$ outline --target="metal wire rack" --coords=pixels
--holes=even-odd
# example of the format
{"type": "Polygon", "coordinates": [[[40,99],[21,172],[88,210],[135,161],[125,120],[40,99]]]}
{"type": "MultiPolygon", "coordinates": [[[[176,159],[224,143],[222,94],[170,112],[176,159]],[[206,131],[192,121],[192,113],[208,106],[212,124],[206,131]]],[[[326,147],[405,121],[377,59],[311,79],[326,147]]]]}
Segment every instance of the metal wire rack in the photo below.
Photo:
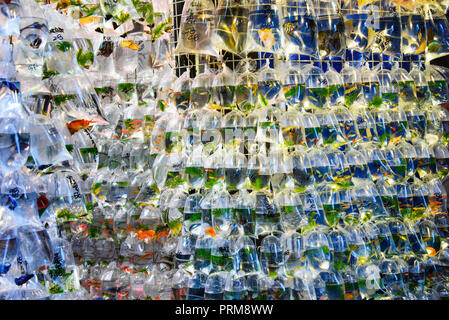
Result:
{"type": "MultiPolygon", "coordinates": [[[[204,72],[206,67],[213,70],[221,69],[221,63],[225,63],[231,70],[235,70],[241,63],[243,59],[247,58],[251,62],[256,65],[256,71],[268,61],[273,68],[279,62],[288,60],[289,58],[276,53],[260,52],[249,52],[245,58],[220,49],[219,56],[219,62],[216,57],[196,54],[175,54],[175,67],[176,75],[179,76],[187,70],[190,70],[190,77],[193,78],[198,74],[204,72]]],[[[406,8],[390,5],[391,10],[386,10],[388,7],[385,2],[393,3],[390,1],[379,0],[371,2],[370,6],[366,9],[371,15],[379,17],[392,16],[399,16],[402,14],[408,14],[411,12],[406,8]]],[[[173,9],[173,27],[171,37],[172,48],[175,49],[178,43],[181,24],[182,12],[185,4],[185,0],[171,0],[173,9]]],[[[335,14],[342,15],[346,15],[356,11],[351,1],[343,1],[346,3],[337,5],[338,10],[335,14]]],[[[308,2],[313,2],[313,11],[318,12],[329,8],[330,2],[322,0],[305,0],[308,2]]],[[[399,57],[392,57],[389,61],[399,62],[401,66],[406,66],[416,61],[410,56],[403,56],[399,57]]],[[[381,56],[380,60],[375,54],[368,54],[363,60],[371,66],[378,63],[383,63],[381,56]]],[[[282,10],[295,9],[301,9],[300,5],[289,5],[295,2],[288,2],[282,3],[282,10]]],[[[310,61],[316,64],[328,64],[330,61],[328,57],[320,59],[314,59],[310,61]]],[[[348,61],[355,61],[354,57],[346,54],[341,57],[341,63],[348,61]]],[[[212,0],[216,9],[219,0],[212,0]]],[[[305,2],[305,1],[298,1],[297,4],[305,2]]],[[[337,64],[339,63],[337,57],[337,64]]]]}
{"type": "MultiPolygon", "coordinates": [[[[220,56],[222,61],[218,61],[216,57],[204,55],[199,55],[191,54],[187,55],[181,54],[175,54],[175,65],[176,75],[179,76],[187,70],[190,69],[190,77],[195,77],[195,75],[204,72],[206,67],[213,70],[220,69],[223,62],[229,68],[234,71],[242,61],[243,57],[237,55],[220,49],[220,56]]],[[[178,42],[183,8],[186,0],[172,0],[173,10],[172,48],[176,48],[178,42]]],[[[282,60],[281,55],[275,59],[273,53],[259,52],[251,52],[244,58],[247,58],[253,62],[257,62],[257,68],[264,64],[267,59],[271,60],[269,64],[273,67],[274,60],[282,60]]],[[[218,0],[212,0],[216,8],[218,0]]]]}

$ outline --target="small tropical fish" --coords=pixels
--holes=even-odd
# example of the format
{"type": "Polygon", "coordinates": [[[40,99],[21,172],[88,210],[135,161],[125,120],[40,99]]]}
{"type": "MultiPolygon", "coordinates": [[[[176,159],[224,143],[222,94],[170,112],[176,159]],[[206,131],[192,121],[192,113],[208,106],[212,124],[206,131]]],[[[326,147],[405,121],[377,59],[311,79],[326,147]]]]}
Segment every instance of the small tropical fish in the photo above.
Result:
{"type": "Polygon", "coordinates": [[[14,198],[9,195],[8,196],[8,207],[10,210],[14,210],[17,206],[17,202],[14,198]]]}
{"type": "Polygon", "coordinates": [[[131,272],[132,270],[133,269],[128,266],[125,266],[121,268],[121,271],[126,271],[131,272]]]}
{"type": "Polygon", "coordinates": [[[439,251],[437,252],[434,248],[430,247],[427,247],[425,248],[427,252],[430,257],[436,256],[439,252],[439,251]]]}
{"type": "MultiPolygon", "coordinates": [[[[70,1],[68,0],[59,0],[59,1],[56,6],[56,10],[59,10],[64,9],[70,6],[70,1]]],[[[7,4],[11,1],[9,0],[5,0],[5,3],[7,4]]]]}
{"type": "Polygon", "coordinates": [[[273,47],[275,43],[275,40],[274,35],[271,29],[259,29],[258,31],[257,29],[260,38],[263,44],[263,46],[269,49],[273,47]]]}
{"type": "Polygon", "coordinates": [[[9,263],[5,263],[7,264],[0,264],[0,275],[5,274],[8,272],[11,266],[11,264],[9,263]]]}
{"type": "Polygon", "coordinates": [[[28,275],[24,275],[18,278],[15,278],[15,281],[16,285],[20,286],[24,284],[30,280],[30,279],[34,277],[34,275],[32,274],[26,274],[28,275]]]}
{"type": "Polygon", "coordinates": [[[89,24],[93,24],[101,22],[102,18],[103,17],[97,16],[88,16],[90,17],[86,17],[79,19],[79,23],[83,25],[89,24]]]}
{"type": "Polygon", "coordinates": [[[137,258],[138,261],[139,259],[139,261],[144,259],[153,257],[154,255],[154,253],[151,253],[144,255],[137,258]]]}
{"type": "Polygon", "coordinates": [[[97,55],[100,56],[109,57],[113,52],[113,43],[110,41],[104,41],[99,47],[97,55]]]}
{"type": "Polygon", "coordinates": [[[359,264],[363,265],[364,264],[368,261],[368,257],[359,257],[357,260],[359,264]]]}
{"type": "Polygon", "coordinates": [[[215,237],[216,236],[215,229],[212,227],[207,229],[206,228],[205,233],[213,237],[215,237]]]}
{"type": "Polygon", "coordinates": [[[349,300],[353,299],[356,295],[352,293],[345,293],[345,300],[349,300]]]}
{"type": "Polygon", "coordinates": [[[45,195],[41,195],[37,200],[38,210],[42,210],[46,208],[47,208],[50,203],[50,202],[45,195]]]}
{"type": "Polygon", "coordinates": [[[67,127],[71,135],[73,135],[77,132],[81,130],[85,129],[95,122],[95,121],[90,120],[86,120],[82,119],[83,120],[76,120],[66,124],[67,127]]]}
{"type": "Polygon", "coordinates": [[[205,20],[213,18],[213,16],[209,14],[202,13],[198,15],[198,18],[202,20],[205,20]]]}
{"type": "Polygon", "coordinates": [[[214,103],[210,103],[208,107],[206,108],[213,110],[223,110],[224,108],[214,103]]]}
{"type": "Polygon", "coordinates": [[[143,240],[149,238],[153,238],[155,235],[155,231],[153,230],[149,230],[145,231],[141,230],[139,230],[138,229],[137,234],[139,238],[139,239],[143,240]]]}
{"type": "Polygon", "coordinates": [[[120,43],[120,47],[127,47],[133,50],[138,50],[139,48],[139,46],[137,44],[132,41],[129,40],[125,40],[120,43]]]}
{"type": "Polygon", "coordinates": [[[168,237],[169,233],[169,230],[164,230],[162,231],[157,234],[157,238],[158,240],[164,237],[168,237]]]}

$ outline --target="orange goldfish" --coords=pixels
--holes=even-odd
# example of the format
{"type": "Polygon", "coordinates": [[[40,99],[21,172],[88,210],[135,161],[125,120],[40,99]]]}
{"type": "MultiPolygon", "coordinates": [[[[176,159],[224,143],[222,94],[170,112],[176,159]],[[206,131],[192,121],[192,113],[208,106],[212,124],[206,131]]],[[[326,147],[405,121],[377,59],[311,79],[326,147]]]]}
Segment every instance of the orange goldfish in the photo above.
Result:
{"type": "Polygon", "coordinates": [[[81,119],[83,120],[76,120],[66,124],[67,127],[71,135],[74,135],[75,133],[88,127],[92,124],[96,122],[95,121],[87,120],[81,119]]]}
{"type": "Polygon", "coordinates": [[[427,252],[430,257],[436,256],[439,252],[440,251],[436,252],[437,251],[433,248],[431,247],[427,247],[425,248],[427,252]]]}
{"type": "Polygon", "coordinates": [[[139,230],[138,229],[137,234],[139,238],[139,239],[143,240],[149,238],[153,238],[154,234],[155,236],[155,232],[154,230],[142,231],[144,230],[139,230]]]}
{"type": "Polygon", "coordinates": [[[154,255],[153,253],[149,253],[151,254],[147,254],[139,257],[136,259],[139,260],[139,261],[144,259],[153,257],[154,255]]]}
{"type": "Polygon", "coordinates": [[[165,230],[160,232],[157,234],[157,239],[159,240],[160,238],[167,237],[169,233],[169,230],[165,230]]]}
{"type": "Polygon", "coordinates": [[[216,236],[215,229],[212,227],[207,229],[206,228],[205,233],[213,237],[215,237],[216,236]]]}

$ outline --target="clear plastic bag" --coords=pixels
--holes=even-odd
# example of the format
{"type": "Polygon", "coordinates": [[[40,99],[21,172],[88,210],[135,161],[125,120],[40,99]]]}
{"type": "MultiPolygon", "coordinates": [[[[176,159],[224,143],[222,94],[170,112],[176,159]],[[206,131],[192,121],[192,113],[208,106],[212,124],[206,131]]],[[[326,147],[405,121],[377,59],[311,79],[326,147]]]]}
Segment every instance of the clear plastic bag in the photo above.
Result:
{"type": "Polygon", "coordinates": [[[249,6],[249,0],[220,0],[217,6],[216,13],[218,17],[217,20],[217,28],[216,28],[214,45],[220,49],[239,55],[246,49],[247,37],[249,6]]]}
{"type": "Polygon", "coordinates": [[[0,101],[1,115],[2,117],[17,118],[21,118],[25,119],[26,115],[25,110],[21,104],[22,100],[22,95],[20,82],[4,79],[0,83],[0,101]]]}
{"type": "Polygon", "coordinates": [[[205,107],[210,103],[212,96],[212,87],[213,79],[215,75],[208,69],[206,69],[205,72],[196,75],[192,82],[191,93],[190,98],[191,104],[193,108],[201,108],[205,107]]]}
{"type": "Polygon", "coordinates": [[[294,1],[288,0],[281,2],[282,16],[282,24],[285,46],[283,49],[286,54],[303,54],[318,58],[318,42],[317,23],[315,19],[312,4],[310,0],[294,1]]]}
{"type": "Polygon", "coordinates": [[[344,52],[346,48],[344,29],[344,23],[342,18],[339,15],[335,14],[333,15],[329,15],[317,16],[317,21],[318,47],[318,51],[321,58],[329,56],[341,56],[344,52]]]}
{"type": "Polygon", "coordinates": [[[235,108],[235,92],[237,84],[235,77],[235,73],[224,64],[223,65],[221,72],[217,73],[212,82],[213,92],[212,102],[216,105],[222,108],[235,108]]]}
{"type": "Polygon", "coordinates": [[[283,87],[283,95],[290,110],[291,109],[300,108],[305,97],[305,77],[300,71],[298,66],[292,65],[287,71],[281,82],[283,87]]]}
{"type": "Polygon", "coordinates": [[[278,72],[274,69],[269,67],[268,61],[259,71],[258,80],[258,91],[259,99],[258,104],[264,107],[277,104],[280,100],[281,94],[281,90],[280,77],[278,72]]]}
{"type": "Polygon", "coordinates": [[[431,59],[446,55],[449,53],[449,36],[448,38],[449,30],[449,23],[445,15],[438,15],[436,16],[430,15],[430,17],[426,19],[427,37],[427,48],[429,59],[431,59]]]}
{"type": "Polygon", "coordinates": [[[380,53],[398,57],[401,55],[402,49],[402,32],[401,23],[398,15],[393,13],[394,14],[385,14],[378,17],[374,29],[375,34],[373,43],[370,50],[374,53],[380,53]]]}
{"type": "Polygon", "coordinates": [[[62,75],[53,78],[50,87],[54,96],[55,108],[61,108],[70,118],[81,121],[76,123],[77,126],[85,126],[92,123],[107,124],[104,118],[100,101],[93,87],[87,77],[70,75],[62,75]]]}
{"type": "Polygon", "coordinates": [[[203,54],[207,55],[218,56],[218,50],[213,44],[213,34],[215,26],[215,22],[216,18],[214,14],[215,11],[214,6],[211,0],[189,0],[184,3],[181,21],[181,25],[179,33],[179,40],[175,52],[181,54],[203,54]]]}
{"type": "Polygon", "coordinates": [[[15,0],[7,2],[3,0],[1,4],[0,17],[0,36],[4,36],[13,35],[17,36],[20,32],[19,25],[19,15],[21,7],[21,4],[19,0],[15,0]]]}
{"type": "Polygon", "coordinates": [[[367,12],[357,12],[357,10],[350,10],[344,16],[345,33],[347,49],[352,50],[356,50],[360,52],[367,52],[371,47],[375,38],[374,36],[375,32],[370,24],[370,14],[367,12]]]}
{"type": "Polygon", "coordinates": [[[361,75],[357,68],[353,66],[346,62],[341,72],[343,78],[345,89],[344,93],[345,101],[345,106],[350,107],[357,104],[357,103],[360,98],[362,93],[362,89],[360,85],[361,79],[361,75]]]}
{"type": "Polygon", "coordinates": [[[248,52],[260,51],[265,52],[275,52],[281,48],[282,44],[282,31],[280,23],[280,16],[276,1],[272,0],[257,0],[250,4],[247,47],[245,51],[248,52]]]}
{"type": "Polygon", "coordinates": [[[0,165],[3,172],[18,170],[24,166],[30,154],[30,145],[31,135],[29,123],[24,119],[16,118],[0,118],[0,165]]]}
{"type": "Polygon", "coordinates": [[[127,40],[118,40],[115,44],[113,55],[114,62],[115,68],[115,72],[123,76],[127,76],[135,72],[138,66],[138,62],[139,50],[140,39],[132,39],[127,40]]]}
{"type": "Polygon", "coordinates": [[[52,122],[52,120],[40,115],[35,115],[31,121],[31,143],[30,152],[37,166],[48,166],[60,164],[65,161],[69,161],[73,159],[71,155],[68,152],[65,146],[66,144],[61,134],[52,122]]]}
{"type": "Polygon", "coordinates": [[[401,21],[403,37],[402,38],[402,50],[403,54],[422,54],[425,52],[427,44],[427,36],[426,23],[424,19],[421,15],[414,15],[401,15],[401,21]]]}

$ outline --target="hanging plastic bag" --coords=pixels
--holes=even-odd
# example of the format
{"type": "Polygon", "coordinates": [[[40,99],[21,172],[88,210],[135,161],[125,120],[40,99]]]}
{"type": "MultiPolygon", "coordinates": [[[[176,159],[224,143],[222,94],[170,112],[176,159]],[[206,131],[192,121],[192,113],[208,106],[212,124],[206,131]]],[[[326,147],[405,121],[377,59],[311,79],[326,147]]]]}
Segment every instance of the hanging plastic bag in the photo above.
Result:
{"type": "Polygon", "coordinates": [[[24,166],[30,154],[30,141],[31,143],[30,127],[28,123],[25,119],[15,118],[0,118],[0,165],[3,172],[18,170],[24,166]]]}
{"type": "Polygon", "coordinates": [[[425,72],[421,70],[419,66],[417,64],[413,64],[412,69],[409,73],[410,77],[412,78],[415,84],[417,102],[419,106],[427,105],[430,101],[431,96],[431,92],[428,85],[425,72]]]}
{"type": "Polygon", "coordinates": [[[354,105],[357,105],[357,101],[361,98],[361,88],[359,84],[361,81],[361,76],[360,72],[353,66],[346,62],[341,72],[343,78],[345,89],[344,93],[345,101],[345,106],[350,107],[354,105]]]}
{"type": "Polygon", "coordinates": [[[355,50],[359,52],[367,52],[371,47],[375,39],[374,35],[373,24],[375,17],[378,13],[373,10],[369,10],[370,6],[357,7],[351,7],[353,1],[348,1],[344,0],[342,6],[342,10],[344,10],[344,20],[346,43],[347,49],[351,50],[355,50]]]}
{"type": "Polygon", "coordinates": [[[316,115],[318,122],[320,123],[321,131],[323,138],[323,146],[329,145],[333,145],[338,147],[344,144],[348,140],[349,140],[341,129],[345,128],[340,128],[340,124],[335,114],[330,112],[325,111],[323,112],[317,112],[316,115]]]}
{"type": "Polygon", "coordinates": [[[90,124],[94,123],[103,124],[107,124],[104,118],[102,108],[98,97],[93,87],[85,77],[70,75],[65,76],[61,75],[53,78],[51,84],[51,88],[54,98],[55,107],[60,108],[70,117],[81,122],[74,123],[75,126],[85,127],[90,124]]]}
{"type": "Polygon", "coordinates": [[[302,103],[305,97],[305,77],[300,71],[298,66],[293,64],[286,72],[286,73],[282,80],[283,91],[283,95],[290,110],[291,109],[297,109],[302,108],[302,103]]]}
{"type": "Polygon", "coordinates": [[[396,92],[398,93],[398,105],[404,107],[402,106],[410,105],[412,106],[417,104],[416,89],[415,84],[413,79],[410,75],[405,69],[401,68],[396,64],[391,71],[392,78],[392,82],[396,92]]]}
{"type": "Polygon", "coordinates": [[[427,48],[429,59],[440,57],[449,54],[449,23],[445,15],[431,15],[426,19],[427,37],[427,48]]]}
{"type": "Polygon", "coordinates": [[[301,114],[302,116],[302,128],[304,128],[304,136],[306,145],[311,148],[321,146],[323,142],[322,130],[319,122],[316,116],[313,114],[305,112],[301,114]]]}
{"type": "Polygon", "coordinates": [[[282,15],[282,23],[285,45],[283,49],[286,54],[303,54],[318,58],[318,42],[317,23],[315,19],[312,5],[309,0],[295,1],[290,1],[288,0],[281,3],[282,15]]]}
{"type": "Polygon", "coordinates": [[[173,85],[174,89],[173,96],[174,96],[174,100],[176,107],[179,111],[186,111],[190,106],[191,91],[192,81],[189,76],[191,70],[187,70],[178,78],[177,78],[173,85]]]}
{"type": "Polygon", "coordinates": [[[428,69],[427,78],[429,89],[431,93],[431,100],[434,104],[438,104],[443,103],[449,101],[449,91],[447,83],[447,78],[449,75],[449,70],[446,68],[441,66],[429,65],[428,69]]]}
{"type": "Polygon", "coordinates": [[[214,6],[211,0],[187,0],[184,4],[181,21],[181,25],[179,33],[179,40],[175,52],[179,54],[203,54],[207,55],[218,56],[218,50],[213,44],[213,34],[215,26],[215,22],[216,18],[214,14],[214,6]]]}
{"type": "Polygon", "coordinates": [[[214,78],[212,83],[213,93],[212,102],[219,107],[224,108],[235,108],[235,97],[236,85],[237,85],[234,72],[230,69],[223,63],[222,71],[217,74],[214,78]]]}
{"type": "Polygon", "coordinates": [[[236,102],[240,111],[245,112],[254,111],[258,98],[257,94],[258,88],[258,81],[256,75],[252,72],[250,70],[249,62],[246,61],[246,64],[243,73],[237,77],[236,84],[237,84],[236,93],[236,102]]]}
{"type": "Polygon", "coordinates": [[[247,0],[242,1],[238,0],[220,0],[217,7],[216,13],[218,17],[217,20],[217,29],[215,35],[215,46],[223,50],[239,55],[246,49],[248,21],[249,7],[249,1],[247,0]]]}
{"type": "Polygon", "coordinates": [[[47,194],[52,198],[50,206],[56,217],[56,218],[59,223],[67,221],[74,221],[85,218],[86,212],[85,204],[82,192],[80,188],[81,184],[77,176],[69,172],[56,172],[51,177],[52,182],[50,182],[53,190],[52,190],[47,194]]]}
{"type": "Polygon", "coordinates": [[[275,69],[269,67],[268,60],[262,69],[259,70],[258,81],[258,85],[259,105],[264,107],[273,105],[277,103],[280,99],[281,94],[281,90],[280,77],[278,73],[275,69]]]}
{"type": "Polygon", "coordinates": [[[104,36],[97,38],[95,42],[94,53],[94,60],[93,71],[98,73],[99,78],[101,74],[101,78],[107,76],[107,78],[116,78],[114,60],[114,53],[118,40],[114,37],[104,35],[104,36]]]}
{"type": "Polygon", "coordinates": [[[249,17],[247,46],[245,52],[276,52],[282,47],[282,31],[280,23],[280,14],[276,2],[273,0],[256,0],[250,4],[249,17]]]}
{"type": "Polygon", "coordinates": [[[114,47],[113,56],[115,68],[115,72],[125,77],[135,72],[138,66],[139,47],[141,42],[137,39],[132,38],[127,40],[117,40],[114,47]]]}
{"type": "Polygon", "coordinates": [[[331,183],[333,182],[331,174],[331,170],[329,162],[324,151],[314,148],[309,151],[305,156],[310,162],[312,169],[314,177],[315,185],[325,184],[330,182],[331,183]]]}
{"type": "Polygon", "coordinates": [[[72,156],[68,152],[65,146],[66,145],[60,133],[51,120],[43,116],[37,115],[31,119],[31,144],[30,151],[37,166],[47,166],[56,165],[66,161],[72,160],[72,156]]]}
{"type": "Polygon", "coordinates": [[[412,14],[410,15],[401,15],[401,27],[403,35],[402,40],[402,48],[403,54],[422,54],[425,52],[427,44],[427,36],[426,23],[424,19],[421,15],[412,14]]]}
{"type": "Polygon", "coordinates": [[[173,51],[170,43],[170,39],[164,39],[159,39],[151,43],[151,48],[148,57],[149,63],[149,67],[156,68],[160,68],[166,65],[174,65],[174,60],[173,51]]]}
{"type": "Polygon", "coordinates": [[[2,1],[1,5],[0,14],[0,36],[19,35],[20,32],[19,27],[19,17],[21,6],[20,2],[17,0],[13,1],[2,1]]]}
{"type": "Polygon", "coordinates": [[[328,70],[324,73],[328,83],[329,106],[339,106],[344,105],[344,84],[342,76],[336,70],[329,66],[328,65],[328,70]]]}
{"type": "Polygon", "coordinates": [[[21,89],[20,82],[7,79],[0,80],[0,103],[1,113],[2,117],[19,118],[26,118],[26,113],[21,103],[22,93],[21,89]]]}
{"type": "Polygon", "coordinates": [[[380,53],[398,57],[401,55],[402,49],[402,34],[401,23],[398,15],[394,13],[387,13],[378,17],[374,29],[375,34],[373,43],[370,50],[374,53],[380,53]]]}
{"type": "Polygon", "coordinates": [[[303,134],[301,129],[301,125],[299,117],[300,115],[298,111],[288,111],[284,112],[280,120],[281,131],[283,142],[286,147],[290,147],[299,145],[304,142],[303,134]]]}
{"type": "Polygon", "coordinates": [[[331,14],[327,10],[328,14],[324,15],[317,16],[317,21],[318,47],[318,51],[321,58],[329,56],[339,56],[343,54],[346,47],[344,29],[344,24],[343,19],[337,13],[331,14]]]}
{"type": "Polygon", "coordinates": [[[308,189],[313,187],[315,181],[312,167],[310,159],[306,156],[305,151],[302,152],[298,150],[292,154],[292,176],[294,183],[294,190],[297,192],[303,192],[308,189]]]}
{"type": "Polygon", "coordinates": [[[371,219],[381,219],[389,215],[388,214],[383,205],[383,203],[376,189],[372,183],[361,183],[363,184],[356,185],[352,191],[353,192],[353,196],[357,202],[357,205],[360,213],[359,222],[365,222],[371,219]]]}
{"type": "Polygon", "coordinates": [[[210,70],[206,68],[205,72],[196,75],[192,82],[192,86],[190,98],[191,103],[192,107],[197,108],[202,108],[208,105],[211,100],[212,96],[212,86],[214,75],[210,70]]]}

